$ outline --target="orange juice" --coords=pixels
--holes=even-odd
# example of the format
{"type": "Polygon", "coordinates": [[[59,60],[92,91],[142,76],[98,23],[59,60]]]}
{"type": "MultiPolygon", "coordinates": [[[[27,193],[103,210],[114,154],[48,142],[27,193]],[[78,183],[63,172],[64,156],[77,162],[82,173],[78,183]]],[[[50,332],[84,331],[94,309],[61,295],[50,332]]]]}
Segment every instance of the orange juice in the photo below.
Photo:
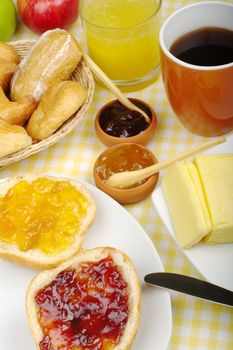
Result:
{"type": "Polygon", "coordinates": [[[88,50],[91,57],[102,69],[107,75],[119,85],[131,85],[135,83],[139,83],[153,76],[159,64],[159,52],[158,35],[160,22],[158,15],[160,5],[160,1],[148,0],[90,0],[85,2],[81,12],[88,50]]]}

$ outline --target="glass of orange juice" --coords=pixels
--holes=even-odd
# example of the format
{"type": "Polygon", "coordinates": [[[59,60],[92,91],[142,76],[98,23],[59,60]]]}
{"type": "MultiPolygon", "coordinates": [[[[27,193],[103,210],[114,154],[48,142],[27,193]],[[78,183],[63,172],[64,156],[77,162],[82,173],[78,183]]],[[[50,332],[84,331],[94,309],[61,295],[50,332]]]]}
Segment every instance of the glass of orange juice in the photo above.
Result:
{"type": "Polygon", "coordinates": [[[159,76],[159,46],[158,37],[160,25],[160,16],[161,0],[80,0],[80,14],[84,31],[89,55],[102,70],[113,80],[116,85],[123,90],[134,90],[142,88],[153,82],[159,76]]]}

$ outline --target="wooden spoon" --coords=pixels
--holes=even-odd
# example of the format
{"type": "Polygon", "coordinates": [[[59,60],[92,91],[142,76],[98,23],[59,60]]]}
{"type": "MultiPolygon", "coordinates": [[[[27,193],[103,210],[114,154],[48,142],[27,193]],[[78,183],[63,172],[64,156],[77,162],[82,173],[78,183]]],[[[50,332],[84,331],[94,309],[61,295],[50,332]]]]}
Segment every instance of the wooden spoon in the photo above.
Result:
{"type": "Polygon", "coordinates": [[[110,79],[96,64],[87,54],[83,52],[83,56],[86,63],[98,79],[113,93],[124,106],[131,110],[137,111],[138,112],[143,115],[143,116],[149,125],[151,122],[151,120],[147,114],[141,109],[134,104],[127,98],[124,95],[110,79]]]}
{"type": "Polygon", "coordinates": [[[218,144],[222,143],[226,141],[226,137],[221,137],[214,140],[209,141],[193,148],[185,151],[170,158],[160,163],[155,164],[143,169],[138,170],[134,171],[127,171],[114,174],[108,178],[107,183],[109,185],[116,188],[122,188],[120,189],[126,188],[133,185],[138,182],[156,173],[163,169],[167,168],[170,165],[176,161],[184,159],[193,155],[198,152],[202,151],[218,144]]]}

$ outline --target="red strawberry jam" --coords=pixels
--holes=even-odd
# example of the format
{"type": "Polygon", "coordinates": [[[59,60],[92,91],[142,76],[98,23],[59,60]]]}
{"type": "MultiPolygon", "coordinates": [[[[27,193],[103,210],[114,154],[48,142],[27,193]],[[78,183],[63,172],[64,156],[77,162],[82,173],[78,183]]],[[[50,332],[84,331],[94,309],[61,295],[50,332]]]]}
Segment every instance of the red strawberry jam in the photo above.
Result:
{"type": "Polygon", "coordinates": [[[38,313],[39,321],[43,330],[44,337],[40,343],[40,350],[111,350],[119,341],[124,331],[125,326],[127,322],[129,309],[128,304],[128,295],[127,286],[110,256],[107,257],[95,263],[89,262],[80,264],[77,269],[68,269],[60,272],[54,280],[44,288],[38,292],[35,299],[38,307],[38,313]]]}

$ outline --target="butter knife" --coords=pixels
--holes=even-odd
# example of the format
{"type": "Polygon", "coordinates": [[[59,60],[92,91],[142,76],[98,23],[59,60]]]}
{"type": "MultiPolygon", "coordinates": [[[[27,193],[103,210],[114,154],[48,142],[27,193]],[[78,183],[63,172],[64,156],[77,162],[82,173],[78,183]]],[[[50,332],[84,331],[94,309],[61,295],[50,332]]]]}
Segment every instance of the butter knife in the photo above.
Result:
{"type": "Polygon", "coordinates": [[[160,272],[148,274],[144,277],[144,281],[148,284],[154,285],[165,288],[173,290],[194,296],[199,298],[226,305],[233,306],[233,291],[231,291],[211,283],[192,277],[174,273],[160,272]]]}

